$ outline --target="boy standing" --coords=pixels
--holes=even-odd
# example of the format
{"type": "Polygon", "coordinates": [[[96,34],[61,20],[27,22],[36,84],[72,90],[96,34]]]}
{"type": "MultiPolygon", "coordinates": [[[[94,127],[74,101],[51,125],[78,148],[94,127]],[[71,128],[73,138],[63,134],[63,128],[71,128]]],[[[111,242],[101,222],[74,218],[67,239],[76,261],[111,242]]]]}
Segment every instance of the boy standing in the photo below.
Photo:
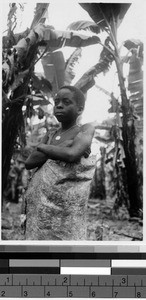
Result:
{"type": "Polygon", "coordinates": [[[85,99],[83,93],[73,86],[64,86],[58,92],[54,100],[54,114],[62,126],[50,136],[46,135],[43,140],[28,158],[25,165],[27,169],[38,168],[31,181],[26,192],[27,210],[26,235],[26,239],[41,240],[86,240],[86,214],[89,189],[89,185],[92,178],[90,167],[94,167],[95,163],[88,158],[91,144],[94,133],[94,129],[92,125],[88,124],[81,126],[77,125],[77,120],[83,111],[85,103],[85,99]]]}

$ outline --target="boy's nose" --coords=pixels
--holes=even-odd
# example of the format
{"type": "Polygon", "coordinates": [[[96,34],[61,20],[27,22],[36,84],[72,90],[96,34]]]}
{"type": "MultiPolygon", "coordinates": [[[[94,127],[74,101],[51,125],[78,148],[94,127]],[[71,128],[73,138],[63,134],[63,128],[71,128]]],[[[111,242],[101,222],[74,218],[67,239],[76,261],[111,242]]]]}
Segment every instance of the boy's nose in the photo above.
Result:
{"type": "Polygon", "coordinates": [[[56,106],[58,108],[63,108],[63,104],[62,101],[59,101],[56,106]]]}

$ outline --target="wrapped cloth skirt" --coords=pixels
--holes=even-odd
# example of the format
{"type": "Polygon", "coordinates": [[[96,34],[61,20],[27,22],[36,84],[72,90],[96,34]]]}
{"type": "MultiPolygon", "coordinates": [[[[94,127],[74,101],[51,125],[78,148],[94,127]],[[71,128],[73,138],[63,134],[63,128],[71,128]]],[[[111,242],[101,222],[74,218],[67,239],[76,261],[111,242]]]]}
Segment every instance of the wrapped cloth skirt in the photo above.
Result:
{"type": "Polygon", "coordinates": [[[55,161],[48,159],[42,167],[35,172],[29,184],[25,194],[26,208],[26,224],[25,239],[28,240],[87,240],[87,223],[86,219],[87,211],[87,206],[91,181],[92,180],[95,166],[95,158],[89,157],[88,159],[82,158],[79,163],[67,163],[59,161],[55,161]]]}

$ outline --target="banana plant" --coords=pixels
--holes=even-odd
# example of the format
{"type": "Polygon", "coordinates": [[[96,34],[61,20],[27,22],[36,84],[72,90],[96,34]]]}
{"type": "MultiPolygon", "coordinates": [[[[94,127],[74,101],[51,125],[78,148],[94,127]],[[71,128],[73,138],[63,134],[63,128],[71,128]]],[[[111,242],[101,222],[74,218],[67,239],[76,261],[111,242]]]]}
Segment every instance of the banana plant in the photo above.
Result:
{"type": "Polygon", "coordinates": [[[139,194],[141,202],[142,204],[143,198],[143,69],[142,71],[143,63],[143,43],[139,40],[131,39],[133,40],[129,40],[125,41],[124,45],[127,49],[129,54],[131,54],[132,55],[128,55],[128,60],[125,62],[129,64],[128,85],[129,97],[131,105],[133,106],[133,114],[135,118],[135,145],[138,170],[138,174],[139,184],[140,189],[139,194]]]}
{"type": "MultiPolygon", "coordinates": [[[[48,8],[48,4],[41,3],[36,5],[36,9],[34,19],[31,24],[31,28],[26,30],[25,32],[18,35],[13,34],[13,40],[11,37],[11,44],[9,41],[10,34],[12,35],[12,30],[8,30],[8,35],[3,38],[3,49],[2,72],[3,106],[3,114],[2,135],[3,143],[2,147],[3,175],[3,181],[2,185],[3,189],[6,187],[11,158],[13,154],[19,134],[24,126],[24,122],[22,108],[25,102],[29,89],[30,80],[34,72],[35,65],[43,56],[64,46],[77,47],[84,47],[99,43],[100,39],[96,34],[90,35],[68,30],[64,31],[58,31],[50,26],[45,26],[46,12],[48,8]]],[[[16,6],[11,5],[10,10],[9,19],[13,17],[16,11],[16,6]]]]}
{"type": "MultiPolygon", "coordinates": [[[[133,109],[126,89],[124,76],[123,73],[123,63],[119,48],[117,41],[117,33],[118,27],[122,20],[130,5],[125,3],[117,3],[113,4],[109,3],[83,3],[79,5],[81,5],[83,9],[85,9],[93,20],[101,29],[103,31],[107,33],[109,40],[109,44],[103,47],[112,55],[116,65],[119,82],[120,91],[121,97],[122,119],[122,140],[124,151],[125,156],[124,160],[127,179],[127,183],[129,200],[130,204],[129,209],[129,213],[131,217],[138,215],[141,208],[142,204],[140,197],[139,188],[140,190],[139,183],[137,165],[136,157],[135,140],[135,117],[133,113],[133,109]]],[[[92,70],[92,76],[93,72],[96,70],[92,70]]]]}

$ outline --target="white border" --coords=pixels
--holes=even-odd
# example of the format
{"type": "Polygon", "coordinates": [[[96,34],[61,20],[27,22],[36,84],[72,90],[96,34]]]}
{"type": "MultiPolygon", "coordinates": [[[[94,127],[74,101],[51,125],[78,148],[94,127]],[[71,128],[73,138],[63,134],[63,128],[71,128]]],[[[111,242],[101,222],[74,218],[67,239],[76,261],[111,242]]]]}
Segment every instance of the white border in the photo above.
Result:
{"type": "MultiPolygon", "coordinates": [[[[85,254],[86,252],[86,246],[90,247],[95,246],[125,246],[133,247],[133,251],[136,246],[144,250],[141,252],[146,252],[146,231],[145,210],[146,206],[144,201],[145,195],[146,180],[145,163],[145,150],[144,153],[144,184],[143,209],[144,214],[143,235],[143,240],[142,242],[138,242],[132,241],[134,242],[120,241],[102,241],[98,242],[94,241],[62,241],[60,242],[52,241],[5,241],[0,239],[0,246],[3,245],[12,245],[19,246],[23,245],[25,246],[29,245],[38,246],[44,245],[42,246],[52,246],[50,245],[59,246],[81,246],[85,246],[85,254]]],[[[89,1],[81,0],[79,1],[75,0],[71,0],[78,3],[87,2],[93,3],[92,2],[114,3],[114,1],[102,0],[103,1],[87,0],[89,1]]],[[[51,1],[42,0],[36,1],[32,0],[36,3],[38,2],[40,3],[53,2],[58,1],[60,2],[62,0],[49,0],[51,1]]],[[[139,3],[140,7],[142,4],[144,7],[144,14],[146,11],[146,1],[144,0],[139,0],[139,3]]],[[[145,116],[145,100],[144,103],[144,123],[143,136],[145,136],[146,121],[145,116]]],[[[137,1],[138,1],[138,0],[129,1],[123,0],[121,1],[117,0],[116,3],[131,3],[131,4],[137,1]]],[[[2,2],[1,3],[1,8],[0,12],[1,14],[1,18],[0,18],[2,21],[2,2]]],[[[5,2],[9,2],[11,3],[13,1],[1,0],[5,2]]],[[[144,150],[145,148],[145,138],[144,140],[144,150]]],[[[1,42],[1,50],[2,48],[2,40],[1,42]]],[[[0,138],[2,138],[1,135],[1,130],[0,133],[0,138]]],[[[19,0],[14,2],[19,3],[19,0]]],[[[1,207],[0,209],[0,216],[1,214],[1,207]]],[[[1,224],[1,217],[0,219],[0,226],[1,224]]],[[[145,75],[144,77],[144,83],[145,81],[145,75]]],[[[145,94],[145,88],[144,90],[144,96],[145,94]]],[[[27,1],[23,1],[23,2],[27,2],[28,0],[27,1]]],[[[145,30],[145,28],[142,29],[145,30]]]]}

